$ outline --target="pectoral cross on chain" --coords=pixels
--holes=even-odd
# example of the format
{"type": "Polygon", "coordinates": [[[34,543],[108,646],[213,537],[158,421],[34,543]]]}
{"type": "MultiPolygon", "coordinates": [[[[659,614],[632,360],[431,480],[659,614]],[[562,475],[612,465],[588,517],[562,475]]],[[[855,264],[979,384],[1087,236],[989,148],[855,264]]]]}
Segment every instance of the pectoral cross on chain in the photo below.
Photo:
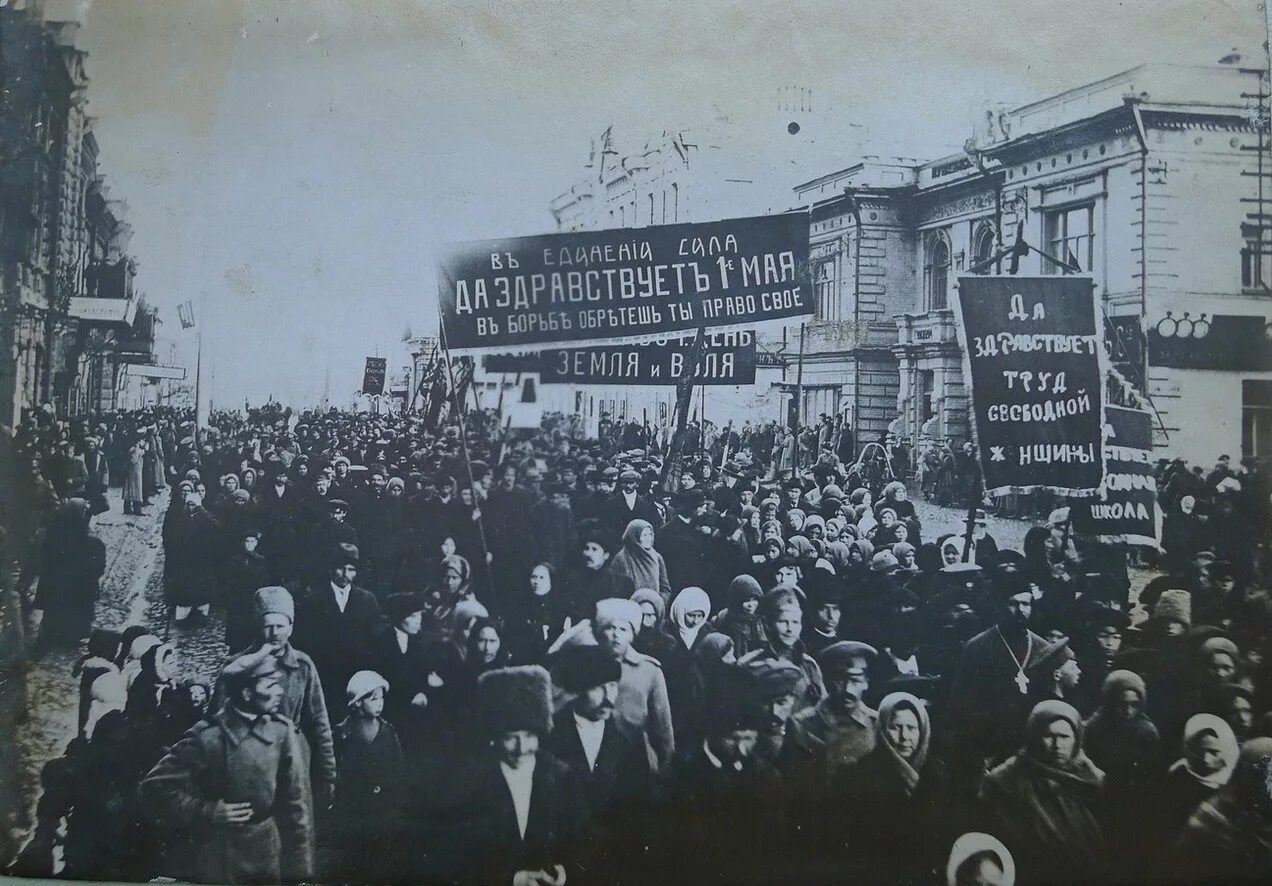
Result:
{"type": "Polygon", "coordinates": [[[1021,694],[1027,694],[1029,680],[1023,671],[1018,671],[1015,680],[1021,694]]]}

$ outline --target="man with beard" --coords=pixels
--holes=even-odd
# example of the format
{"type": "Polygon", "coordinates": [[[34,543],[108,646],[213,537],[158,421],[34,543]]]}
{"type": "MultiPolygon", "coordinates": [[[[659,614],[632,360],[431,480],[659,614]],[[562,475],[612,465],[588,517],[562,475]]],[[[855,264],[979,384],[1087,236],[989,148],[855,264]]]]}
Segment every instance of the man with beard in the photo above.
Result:
{"type": "Polygon", "coordinates": [[[537,539],[542,543],[543,559],[551,564],[557,570],[561,569],[575,545],[575,523],[567,487],[562,483],[548,484],[546,497],[535,505],[534,512],[537,539]]]}
{"type": "Polygon", "coordinates": [[[297,644],[314,658],[325,689],[328,709],[339,710],[344,706],[344,689],[353,673],[371,667],[373,638],[384,622],[377,599],[368,591],[353,584],[359,565],[359,550],[352,545],[342,544],[330,554],[328,572],[324,580],[310,584],[297,607],[297,644]]]}
{"type": "Polygon", "coordinates": [[[806,688],[807,678],[802,669],[790,662],[778,659],[766,659],[753,662],[747,669],[750,675],[756,701],[760,707],[760,725],[755,752],[779,772],[790,778],[798,777],[813,759],[814,744],[793,716],[797,700],[806,688]]]}
{"type": "Polygon", "coordinates": [[[275,657],[265,648],[233,660],[221,673],[227,702],[217,713],[193,727],[154,768],[138,786],[142,800],[152,820],[163,825],[185,827],[195,832],[195,855],[186,871],[178,871],[196,881],[215,883],[291,882],[309,879],[313,874],[313,818],[309,804],[310,786],[304,756],[289,721],[278,713],[284,694],[275,657]]]}
{"type": "Polygon", "coordinates": [[[972,758],[965,770],[971,772],[980,771],[986,763],[997,764],[1016,750],[1020,731],[1031,707],[1028,671],[1035,665],[1047,642],[1029,628],[1034,602],[1033,585],[1027,577],[1019,573],[999,570],[993,577],[993,587],[998,603],[997,623],[966,642],[952,685],[949,705],[954,727],[962,738],[961,746],[972,758]]]}

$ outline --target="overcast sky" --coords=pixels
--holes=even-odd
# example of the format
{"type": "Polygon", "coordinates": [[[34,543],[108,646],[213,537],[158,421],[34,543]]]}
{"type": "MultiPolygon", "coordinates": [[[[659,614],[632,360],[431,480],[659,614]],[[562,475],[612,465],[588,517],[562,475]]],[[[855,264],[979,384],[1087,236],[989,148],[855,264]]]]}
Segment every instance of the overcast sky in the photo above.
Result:
{"type": "Polygon", "coordinates": [[[834,164],[791,170],[789,185],[853,162],[865,132],[866,146],[923,158],[947,153],[967,139],[975,108],[987,101],[1022,103],[1153,60],[1209,64],[1236,48],[1253,60],[1264,52],[1263,12],[1257,0],[1097,0],[758,2],[752,0],[519,2],[364,0],[241,2],[234,0],[98,0],[89,11],[80,42],[89,51],[90,105],[112,194],[128,201],[141,288],[162,313],[161,335],[178,341],[177,362],[193,361],[192,334],[180,331],[175,306],[188,298],[203,304],[205,366],[214,365],[212,392],[219,405],[275,397],[301,405],[317,400],[329,365],[333,398],[345,399],[359,382],[362,358],[379,350],[398,369],[403,328],[435,328],[433,249],[439,242],[551,231],[548,201],[579,177],[591,137],[612,123],[620,140],[701,123],[721,114],[765,122],[778,86],[811,86],[821,113],[806,134],[834,164]]]}

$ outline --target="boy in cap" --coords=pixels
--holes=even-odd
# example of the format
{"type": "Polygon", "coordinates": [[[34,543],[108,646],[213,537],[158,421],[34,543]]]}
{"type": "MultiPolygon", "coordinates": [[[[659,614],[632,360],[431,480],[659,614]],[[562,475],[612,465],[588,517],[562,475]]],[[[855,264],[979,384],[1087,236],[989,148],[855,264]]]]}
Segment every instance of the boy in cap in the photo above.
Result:
{"type": "Polygon", "coordinates": [[[278,662],[266,647],[233,660],[222,670],[221,681],[226,693],[226,704],[215,714],[195,725],[138,785],[142,803],[152,821],[186,827],[194,832],[195,855],[189,877],[201,882],[230,884],[303,880],[313,875],[313,819],[310,811],[308,770],[291,723],[278,713],[284,692],[278,678],[278,662]]]}
{"type": "Polygon", "coordinates": [[[377,880],[385,876],[385,860],[398,845],[395,839],[404,772],[402,749],[394,726],[382,717],[389,684],[378,672],[364,669],[355,673],[346,685],[347,715],[333,730],[340,775],[333,805],[332,823],[338,822],[338,847],[331,877],[344,881],[377,880]]]}

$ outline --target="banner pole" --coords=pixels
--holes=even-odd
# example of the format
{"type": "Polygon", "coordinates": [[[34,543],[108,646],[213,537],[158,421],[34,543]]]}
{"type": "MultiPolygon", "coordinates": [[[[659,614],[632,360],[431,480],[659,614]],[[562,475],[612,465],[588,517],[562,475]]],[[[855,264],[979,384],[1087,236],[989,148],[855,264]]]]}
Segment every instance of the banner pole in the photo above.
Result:
{"type": "Polygon", "coordinates": [[[976,513],[981,502],[983,490],[983,481],[979,458],[979,450],[977,446],[972,453],[973,458],[974,472],[968,498],[968,511],[966,521],[966,531],[961,561],[967,563],[970,559],[976,513]]]}
{"type": "Polygon", "coordinates": [[[660,484],[665,491],[670,492],[678,491],[683,466],[679,464],[683,450],[690,406],[693,395],[693,378],[703,357],[705,350],[705,325],[698,328],[693,359],[686,362],[685,373],[677,382],[675,424],[663,465],[660,484]]]}
{"type": "MultiPolygon", "coordinates": [[[[472,471],[470,454],[467,439],[463,403],[456,388],[451,357],[446,335],[445,324],[439,321],[441,346],[445,354],[444,358],[451,389],[451,398],[454,403],[465,470],[470,488],[474,497],[474,507],[478,515],[477,521],[482,553],[482,563],[488,579],[490,575],[489,553],[483,515],[476,499],[475,483],[472,471]]],[[[490,580],[490,590],[492,607],[497,613],[498,609],[497,592],[493,580],[490,580]]]]}

